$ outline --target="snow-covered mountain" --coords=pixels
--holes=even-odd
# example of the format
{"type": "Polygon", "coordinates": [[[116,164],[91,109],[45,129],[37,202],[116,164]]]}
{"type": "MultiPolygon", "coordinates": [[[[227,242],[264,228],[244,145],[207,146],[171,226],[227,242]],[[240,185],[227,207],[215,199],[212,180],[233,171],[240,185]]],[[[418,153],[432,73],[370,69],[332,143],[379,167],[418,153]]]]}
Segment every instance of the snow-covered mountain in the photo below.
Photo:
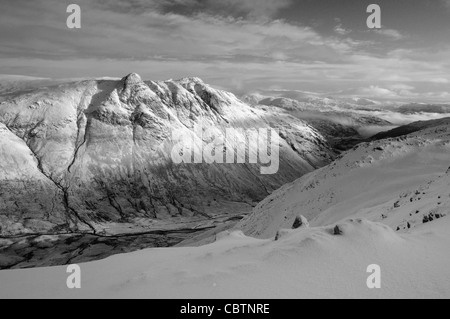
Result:
{"type": "MultiPolygon", "coordinates": [[[[104,236],[176,229],[195,229],[211,227],[225,219],[247,213],[261,200],[284,184],[331,162],[337,154],[323,135],[306,122],[291,115],[254,109],[230,93],[214,89],[196,77],[162,82],[144,81],[136,74],[131,74],[120,80],[87,80],[28,90],[11,92],[2,96],[0,103],[0,236],[7,237],[25,235],[32,236],[46,234],[92,234],[104,236]],[[197,124],[221,133],[230,128],[244,130],[235,137],[240,141],[246,141],[248,129],[273,128],[278,130],[279,149],[279,169],[276,174],[261,175],[261,164],[192,164],[174,164],[171,151],[177,143],[172,136],[173,131],[182,132],[182,136],[193,136],[198,146],[210,141],[195,129],[197,124]]],[[[28,258],[34,246],[29,242],[24,247],[28,258]]],[[[20,261],[20,255],[12,259],[20,261]]],[[[6,261],[5,267],[12,264],[6,261]]]]}
{"type": "Polygon", "coordinates": [[[282,91],[278,92],[281,96],[265,96],[259,93],[250,94],[243,97],[243,100],[250,104],[253,108],[265,110],[271,109],[277,112],[286,113],[306,122],[316,128],[327,140],[334,148],[340,151],[344,151],[363,141],[367,138],[380,132],[389,130],[395,126],[388,120],[378,117],[376,112],[379,111],[379,106],[376,102],[364,99],[356,98],[342,98],[322,97],[309,93],[293,91],[282,91]]]}
{"type": "MultiPolygon", "coordinates": [[[[167,249],[151,249],[114,256],[101,260],[81,264],[82,289],[68,289],[66,267],[58,267],[0,271],[0,298],[96,298],[255,298],[450,298],[450,292],[450,230],[450,125],[444,120],[425,125],[407,135],[362,143],[342,154],[334,162],[282,187],[266,198],[232,230],[219,233],[211,231],[208,245],[197,247],[178,247],[167,249]],[[369,289],[367,284],[371,264],[381,268],[381,289],[369,289]]],[[[52,192],[52,183],[41,171],[40,165],[26,143],[3,124],[0,130],[3,155],[11,148],[16,149],[15,156],[4,156],[11,170],[2,169],[6,181],[32,178],[37,184],[33,186],[37,193],[52,192]]],[[[25,241],[1,238],[1,242],[10,241],[6,254],[11,263],[18,257],[10,253],[28,246],[25,241]]],[[[55,236],[34,236],[30,249],[52,247],[55,236]]],[[[275,117],[282,129],[285,115],[270,108],[265,110],[252,110],[258,114],[264,114],[266,122],[275,117]]],[[[95,244],[96,249],[89,251],[91,259],[98,259],[97,252],[109,246],[105,238],[97,238],[95,244]]],[[[302,154],[302,146],[279,134],[296,155],[302,154]]],[[[93,242],[77,238],[88,248],[93,242]]],[[[76,257],[61,263],[69,263],[78,262],[76,257]]],[[[190,79],[175,82],[182,83],[198,82],[190,79]]],[[[285,131],[295,136],[295,129],[285,131]]],[[[33,203],[40,198],[32,194],[33,203]]],[[[293,120],[289,116],[285,121],[292,124],[293,120]]]]}
{"type": "Polygon", "coordinates": [[[297,216],[304,215],[312,226],[324,226],[339,222],[348,218],[362,218],[385,224],[396,230],[406,230],[447,215],[450,211],[450,126],[446,124],[429,128],[401,137],[364,143],[345,153],[332,164],[307,175],[275,192],[258,205],[251,214],[236,226],[249,236],[261,238],[272,238],[280,228],[291,228],[297,216]]]}
{"type": "Polygon", "coordinates": [[[279,90],[281,91],[273,91],[265,93],[255,93],[244,95],[241,99],[252,105],[257,105],[276,106],[281,108],[293,110],[307,111],[346,111],[363,109],[367,108],[372,109],[377,109],[382,104],[379,102],[362,98],[339,98],[311,92],[291,91],[279,90]]]}
{"type": "Polygon", "coordinates": [[[426,113],[448,114],[450,114],[450,104],[440,104],[420,103],[409,103],[411,104],[407,104],[401,105],[398,109],[398,111],[405,114],[426,113]]]}

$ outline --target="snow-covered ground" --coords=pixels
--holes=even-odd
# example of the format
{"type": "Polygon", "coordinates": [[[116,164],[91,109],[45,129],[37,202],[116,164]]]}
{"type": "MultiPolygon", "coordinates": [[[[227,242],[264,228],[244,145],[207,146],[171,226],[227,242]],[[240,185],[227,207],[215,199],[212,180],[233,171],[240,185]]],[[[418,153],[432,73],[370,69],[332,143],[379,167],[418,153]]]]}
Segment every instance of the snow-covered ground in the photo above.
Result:
{"type": "Polygon", "coordinates": [[[422,224],[426,216],[433,215],[433,217],[450,214],[450,176],[447,171],[450,165],[450,128],[447,124],[414,133],[404,137],[361,144],[330,165],[304,176],[298,180],[281,188],[263,201],[254,209],[253,213],[240,223],[239,228],[247,235],[259,238],[272,238],[280,228],[290,228],[297,215],[303,215],[309,220],[312,226],[323,226],[338,222],[347,218],[363,218],[387,224],[395,230],[404,230],[422,224]]]}
{"type": "Polygon", "coordinates": [[[334,235],[334,227],[303,228],[287,231],[276,242],[273,238],[265,240],[246,237],[240,232],[223,235],[216,243],[196,248],[150,249],[123,255],[117,255],[104,260],[81,265],[81,289],[69,290],[66,285],[66,267],[0,271],[0,298],[24,297],[29,298],[89,298],[93,297],[114,298],[359,298],[450,298],[450,255],[448,249],[450,242],[450,217],[445,217],[438,221],[423,225],[405,234],[398,234],[384,224],[356,220],[340,223],[341,235],[334,235]],[[367,267],[375,263],[381,267],[381,289],[369,289],[367,285],[367,267]]]}

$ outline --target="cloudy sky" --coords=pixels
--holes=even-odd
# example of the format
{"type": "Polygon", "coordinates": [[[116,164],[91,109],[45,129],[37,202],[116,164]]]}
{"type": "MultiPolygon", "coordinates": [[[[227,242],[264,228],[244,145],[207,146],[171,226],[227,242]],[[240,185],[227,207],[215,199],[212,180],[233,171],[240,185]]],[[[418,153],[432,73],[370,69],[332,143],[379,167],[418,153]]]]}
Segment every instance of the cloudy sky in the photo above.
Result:
{"type": "Polygon", "coordinates": [[[320,92],[328,94],[428,101],[450,101],[450,0],[207,0],[0,0],[0,74],[9,74],[56,78],[98,77],[102,76],[121,77],[131,72],[138,72],[144,79],[160,80],[190,76],[199,76],[212,85],[241,94],[258,90],[281,89],[320,92]],[[383,29],[377,31],[368,29],[366,8],[371,2],[381,5],[383,29]],[[68,29],[66,8],[71,2],[81,6],[81,29],[68,29]]]}

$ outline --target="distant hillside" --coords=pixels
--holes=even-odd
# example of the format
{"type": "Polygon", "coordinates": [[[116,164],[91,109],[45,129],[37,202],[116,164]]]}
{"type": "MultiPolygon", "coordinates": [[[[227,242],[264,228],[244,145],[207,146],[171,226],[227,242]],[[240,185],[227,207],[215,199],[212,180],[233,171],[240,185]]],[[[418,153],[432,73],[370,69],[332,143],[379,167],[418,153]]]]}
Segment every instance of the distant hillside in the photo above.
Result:
{"type": "Polygon", "coordinates": [[[370,139],[374,140],[378,140],[388,138],[393,138],[402,136],[422,130],[428,128],[443,125],[450,125],[450,119],[448,116],[447,118],[437,119],[439,120],[421,121],[415,122],[407,125],[401,126],[386,132],[382,132],[377,134],[370,139]]]}

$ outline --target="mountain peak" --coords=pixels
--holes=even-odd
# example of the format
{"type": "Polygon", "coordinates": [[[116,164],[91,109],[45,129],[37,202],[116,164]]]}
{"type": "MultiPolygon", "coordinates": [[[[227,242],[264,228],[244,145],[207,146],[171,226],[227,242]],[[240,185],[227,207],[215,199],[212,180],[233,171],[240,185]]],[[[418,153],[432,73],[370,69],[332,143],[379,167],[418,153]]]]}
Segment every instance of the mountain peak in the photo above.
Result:
{"type": "Polygon", "coordinates": [[[121,80],[126,84],[134,84],[142,82],[141,76],[136,73],[130,73],[121,80]]]}

